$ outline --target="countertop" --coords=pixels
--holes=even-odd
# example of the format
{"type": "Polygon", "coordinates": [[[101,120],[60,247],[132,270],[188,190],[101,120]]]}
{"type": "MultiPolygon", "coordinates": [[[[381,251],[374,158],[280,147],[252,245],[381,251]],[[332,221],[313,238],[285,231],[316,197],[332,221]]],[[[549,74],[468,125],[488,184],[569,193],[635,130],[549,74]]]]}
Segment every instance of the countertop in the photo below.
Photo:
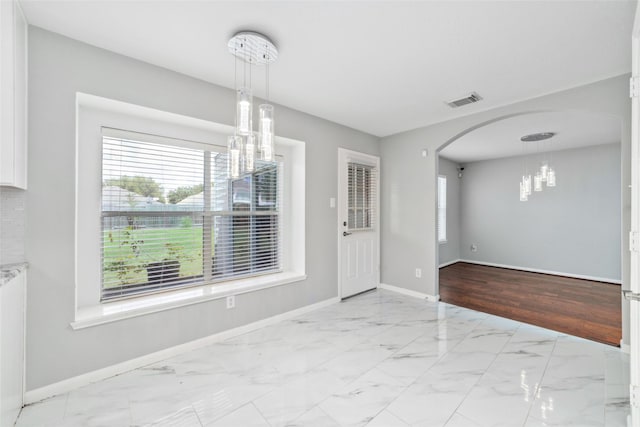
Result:
{"type": "Polygon", "coordinates": [[[0,265],[0,286],[4,285],[20,274],[21,272],[25,271],[29,264],[25,262],[20,262],[22,263],[17,263],[0,265]]]}

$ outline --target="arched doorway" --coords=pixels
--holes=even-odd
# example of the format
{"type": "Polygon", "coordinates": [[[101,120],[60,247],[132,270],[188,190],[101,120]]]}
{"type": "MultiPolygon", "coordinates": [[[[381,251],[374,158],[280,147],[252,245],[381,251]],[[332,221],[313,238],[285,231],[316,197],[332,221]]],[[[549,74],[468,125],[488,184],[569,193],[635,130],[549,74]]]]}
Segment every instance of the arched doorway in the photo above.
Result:
{"type": "MultiPolygon", "coordinates": [[[[438,242],[438,265],[459,261],[472,264],[548,274],[543,282],[556,278],[555,290],[570,290],[571,280],[563,282],[559,277],[568,277],[620,284],[622,280],[622,236],[621,139],[621,120],[613,115],[574,111],[530,111],[502,116],[479,124],[459,133],[440,147],[439,179],[448,178],[447,228],[451,229],[450,239],[438,242]],[[560,166],[561,185],[532,195],[530,202],[520,202],[517,193],[519,180],[527,168],[534,169],[539,160],[553,158],[560,166]],[[547,131],[557,133],[551,141],[528,146],[520,141],[520,136],[547,131]]],[[[485,267],[484,272],[475,271],[474,275],[489,274],[480,279],[487,283],[475,288],[469,284],[477,279],[466,280],[469,287],[459,289],[465,296],[452,299],[454,303],[468,300],[468,307],[498,314],[535,324],[537,317],[549,321],[552,317],[544,308],[571,301],[571,295],[556,293],[551,300],[544,299],[538,309],[544,312],[522,317],[512,313],[513,309],[492,312],[487,307],[494,303],[502,307],[511,304],[519,306],[536,301],[532,285],[524,291],[530,293],[524,303],[516,301],[523,291],[517,291],[514,298],[502,301],[491,293],[501,280],[521,281],[525,279],[512,274],[508,280],[503,272],[485,267]],[[491,284],[491,273],[504,276],[491,284]],[[482,300],[484,291],[489,299],[482,300]]],[[[621,321],[619,289],[607,288],[610,310],[603,314],[600,324],[585,325],[584,329],[546,323],[539,325],[617,345],[621,336],[621,321]],[[592,333],[597,325],[608,326],[602,336],[592,333]]],[[[608,307],[602,301],[595,309],[582,308],[594,318],[595,311],[608,307]]],[[[565,309],[561,314],[568,324],[575,323],[571,317],[564,316],[565,309]]],[[[580,286],[589,284],[599,291],[600,285],[584,281],[580,286]]],[[[437,289],[444,301],[451,295],[437,289]]],[[[533,276],[528,279],[540,282],[540,277],[533,276]]],[[[453,268],[447,268],[450,277],[453,268]]],[[[507,293],[503,287],[498,292],[507,293]]]]}

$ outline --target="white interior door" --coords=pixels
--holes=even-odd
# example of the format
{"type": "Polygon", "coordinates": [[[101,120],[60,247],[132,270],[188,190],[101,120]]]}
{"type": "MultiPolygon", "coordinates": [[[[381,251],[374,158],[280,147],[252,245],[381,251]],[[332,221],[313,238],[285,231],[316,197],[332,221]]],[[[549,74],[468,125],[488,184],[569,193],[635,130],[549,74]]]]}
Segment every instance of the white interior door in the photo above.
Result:
{"type": "MultiPolygon", "coordinates": [[[[637,7],[632,38],[632,109],[631,124],[632,132],[631,136],[632,166],[632,200],[631,223],[632,232],[637,233],[640,229],[640,112],[640,7],[637,7]]],[[[640,300],[630,300],[630,376],[631,410],[632,414],[631,425],[635,427],[640,427],[640,300]]],[[[631,293],[636,296],[640,294],[640,252],[631,252],[631,265],[630,288],[631,293]]]]}
{"type": "Polygon", "coordinates": [[[379,176],[379,161],[378,157],[339,148],[338,155],[338,166],[339,170],[338,183],[338,228],[339,292],[342,299],[377,287],[379,283],[379,176]]]}

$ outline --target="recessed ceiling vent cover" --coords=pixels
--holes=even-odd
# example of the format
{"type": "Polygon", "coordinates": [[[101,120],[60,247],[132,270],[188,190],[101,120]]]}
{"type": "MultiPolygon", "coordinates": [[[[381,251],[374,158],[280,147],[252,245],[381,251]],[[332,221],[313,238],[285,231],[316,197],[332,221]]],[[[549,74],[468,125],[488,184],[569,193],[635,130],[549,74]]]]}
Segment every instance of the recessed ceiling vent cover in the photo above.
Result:
{"type": "Polygon", "coordinates": [[[457,108],[466,105],[470,104],[475,103],[483,99],[480,95],[475,92],[471,92],[468,96],[458,99],[447,102],[447,106],[448,105],[452,108],[457,108]]]}

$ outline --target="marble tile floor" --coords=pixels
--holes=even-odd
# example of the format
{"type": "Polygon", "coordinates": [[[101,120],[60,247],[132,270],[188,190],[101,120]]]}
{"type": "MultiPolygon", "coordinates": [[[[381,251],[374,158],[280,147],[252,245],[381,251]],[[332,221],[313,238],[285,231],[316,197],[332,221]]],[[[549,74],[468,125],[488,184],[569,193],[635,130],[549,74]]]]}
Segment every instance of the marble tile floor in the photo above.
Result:
{"type": "Polygon", "coordinates": [[[620,349],[444,303],[432,303],[379,289],[309,313],[133,371],[24,407],[16,426],[205,426],[210,427],[289,426],[322,427],[359,426],[382,427],[432,426],[461,427],[494,426],[625,426],[629,407],[628,387],[629,359],[620,349]]]}

